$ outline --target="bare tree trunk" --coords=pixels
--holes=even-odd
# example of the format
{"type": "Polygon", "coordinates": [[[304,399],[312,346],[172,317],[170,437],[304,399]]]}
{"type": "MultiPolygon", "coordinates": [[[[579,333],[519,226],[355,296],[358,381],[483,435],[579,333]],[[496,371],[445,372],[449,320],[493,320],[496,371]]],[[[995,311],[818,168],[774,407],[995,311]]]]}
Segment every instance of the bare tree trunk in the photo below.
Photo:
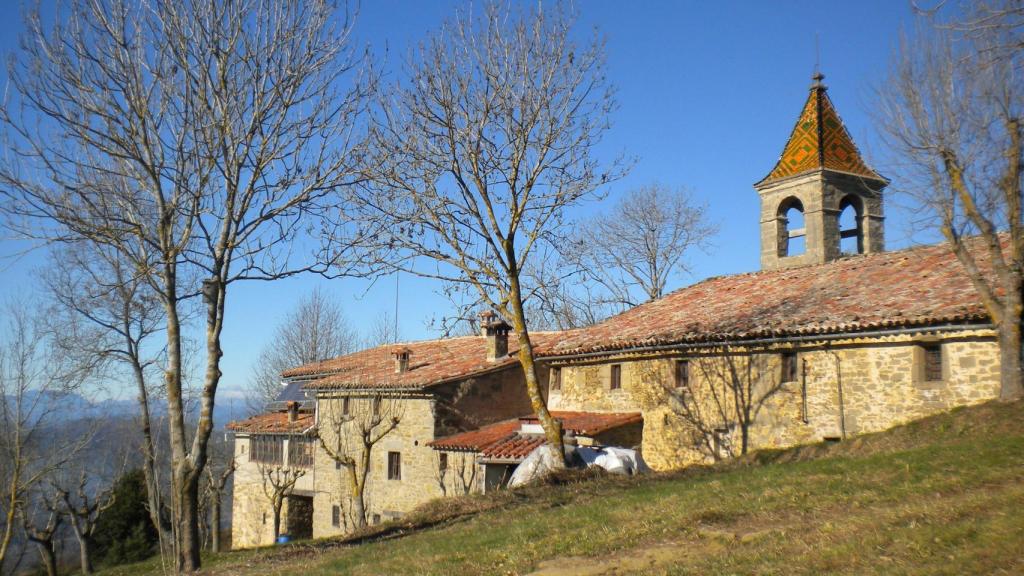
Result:
{"type": "Polygon", "coordinates": [[[221,552],[220,539],[221,511],[221,496],[217,493],[211,491],[211,500],[210,504],[211,510],[211,548],[212,552],[217,553],[221,552]]]}
{"type": "Polygon", "coordinates": [[[999,326],[1000,380],[1000,393],[999,398],[1004,401],[1011,401],[1020,398],[1024,392],[1024,385],[1022,385],[1022,342],[1021,338],[1022,330],[1021,324],[1017,319],[1021,317],[1019,312],[1014,315],[1007,315],[999,326]]]}
{"type": "MultiPolygon", "coordinates": [[[[527,391],[532,408],[543,428],[547,442],[553,452],[557,457],[556,461],[564,463],[565,457],[561,424],[551,416],[541,391],[532,345],[529,335],[521,296],[518,273],[513,273],[509,275],[510,283],[511,306],[513,313],[513,326],[519,341],[519,359],[523,369],[527,391]]],[[[515,261],[514,256],[511,261],[515,261]]]]}
{"type": "Polygon", "coordinates": [[[57,566],[53,540],[51,539],[45,542],[39,541],[33,541],[39,552],[41,562],[46,572],[47,576],[57,576],[57,566]]]}
{"type": "Polygon", "coordinates": [[[275,544],[280,534],[280,526],[281,514],[283,506],[283,498],[278,498],[273,505],[273,540],[275,544]]]}
{"type": "Polygon", "coordinates": [[[80,569],[83,574],[91,574],[94,572],[91,560],[91,539],[82,529],[72,515],[72,521],[76,538],[79,544],[79,551],[80,569]]]}

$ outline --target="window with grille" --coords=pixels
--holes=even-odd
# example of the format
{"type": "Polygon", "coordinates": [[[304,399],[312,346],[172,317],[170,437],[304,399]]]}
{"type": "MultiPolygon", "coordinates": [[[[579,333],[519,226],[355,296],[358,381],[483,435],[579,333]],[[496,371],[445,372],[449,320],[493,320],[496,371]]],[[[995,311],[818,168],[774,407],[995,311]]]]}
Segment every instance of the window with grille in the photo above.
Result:
{"type": "Polygon", "coordinates": [[[561,368],[551,368],[549,380],[550,380],[550,390],[561,390],[561,368]]]}
{"type": "Polygon", "coordinates": [[[610,368],[610,390],[617,390],[621,389],[621,364],[613,364],[610,368]]]}
{"type": "Polygon", "coordinates": [[[943,379],[942,360],[942,349],[940,344],[929,344],[923,346],[924,377],[925,381],[939,381],[943,379]]]}
{"type": "Polygon", "coordinates": [[[388,480],[401,480],[401,456],[400,452],[388,452],[388,480]]]}
{"type": "Polygon", "coordinates": [[[277,465],[282,465],[283,461],[284,437],[275,435],[257,435],[252,437],[251,443],[252,447],[250,451],[250,461],[264,464],[277,465]]]}
{"type": "Polygon", "coordinates": [[[690,369],[688,360],[678,360],[675,365],[675,384],[676,388],[689,388],[690,369]]]}
{"type": "Polygon", "coordinates": [[[288,462],[289,466],[305,468],[310,468],[313,466],[315,445],[313,438],[297,437],[289,440],[288,455],[288,462]]]}
{"type": "Polygon", "coordinates": [[[782,378],[781,382],[794,382],[798,380],[798,365],[796,353],[790,352],[782,354],[781,360],[782,378]]]}

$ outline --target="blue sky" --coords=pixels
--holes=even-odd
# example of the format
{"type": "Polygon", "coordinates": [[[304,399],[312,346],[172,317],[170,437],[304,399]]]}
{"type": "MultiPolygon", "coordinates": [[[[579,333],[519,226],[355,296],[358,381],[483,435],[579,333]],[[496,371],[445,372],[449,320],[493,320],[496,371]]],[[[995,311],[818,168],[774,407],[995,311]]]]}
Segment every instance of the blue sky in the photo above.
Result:
{"type": "MultiPolygon", "coordinates": [[[[671,289],[711,276],[756,270],[759,266],[758,199],[752,185],[773,167],[805,100],[815,62],[815,36],[820,37],[820,64],[830,95],[852,135],[875,168],[886,174],[870,112],[872,88],[883,78],[901,29],[907,29],[914,18],[909,3],[900,0],[814,1],[631,2],[596,0],[578,2],[581,34],[596,26],[607,39],[608,73],[618,89],[619,108],[602,149],[609,154],[622,151],[639,159],[631,174],[609,190],[608,204],[628,188],[655,181],[689,187],[697,199],[707,202],[720,231],[711,254],[692,255],[693,276],[676,279],[671,289]]],[[[223,338],[223,397],[236,396],[249,376],[250,367],[276,325],[300,297],[319,284],[341,303],[353,326],[365,330],[378,314],[395,309],[395,279],[382,280],[374,286],[355,280],[325,280],[309,277],[232,286],[223,338]]],[[[387,73],[397,74],[401,57],[429,31],[436,28],[460,2],[364,1],[356,25],[355,35],[379,56],[387,55],[387,73]]],[[[406,340],[432,337],[429,320],[445,312],[446,304],[431,281],[402,276],[399,281],[398,312],[401,334],[406,340]]],[[[0,298],[32,288],[31,272],[43,259],[37,252],[18,257],[26,245],[0,237],[0,298]]],[[[21,28],[17,4],[8,0],[0,28],[0,48],[6,58],[16,47],[21,28]]],[[[905,247],[913,241],[904,228],[905,216],[890,200],[886,228],[888,248],[905,247]]],[[[592,205],[580,209],[580,215],[601,207],[592,205]]]]}

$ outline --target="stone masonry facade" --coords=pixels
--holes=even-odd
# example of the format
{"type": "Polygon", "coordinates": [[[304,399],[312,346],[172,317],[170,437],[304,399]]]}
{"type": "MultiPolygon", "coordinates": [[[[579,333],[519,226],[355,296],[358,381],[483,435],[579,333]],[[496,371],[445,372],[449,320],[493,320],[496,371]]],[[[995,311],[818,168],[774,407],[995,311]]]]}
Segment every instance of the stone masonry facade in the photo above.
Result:
{"type": "MultiPolygon", "coordinates": [[[[979,403],[997,397],[999,386],[998,348],[992,330],[977,330],[943,334],[918,333],[874,338],[861,338],[793,344],[779,343],[769,348],[729,350],[740,373],[746,375],[745,363],[758,356],[761,368],[753,372],[755,399],[762,400],[749,432],[749,449],[778,448],[878,431],[957,406],[979,403]],[[923,375],[923,347],[936,345],[941,349],[942,379],[928,382],[923,375]],[[780,375],[782,354],[791,353],[798,366],[796,379],[787,382],[780,375]]],[[[676,382],[675,365],[681,360],[689,360],[689,400],[709,405],[708,387],[722,388],[721,370],[701,369],[700,365],[722,361],[723,353],[681,349],[677,352],[654,357],[639,355],[614,355],[587,363],[562,364],[562,390],[550,392],[550,408],[557,410],[614,411],[641,411],[644,417],[642,450],[645,460],[655,470],[667,470],[707,461],[712,457],[700,447],[692,417],[678,405],[681,395],[676,382]],[[610,373],[614,364],[621,370],[621,389],[610,388],[610,373]]],[[[715,421],[719,411],[706,409],[708,429],[723,428],[736,423],[715,421]]],[[[730,437],[735,450],[738,434],[733,430],[730,437]]]]}

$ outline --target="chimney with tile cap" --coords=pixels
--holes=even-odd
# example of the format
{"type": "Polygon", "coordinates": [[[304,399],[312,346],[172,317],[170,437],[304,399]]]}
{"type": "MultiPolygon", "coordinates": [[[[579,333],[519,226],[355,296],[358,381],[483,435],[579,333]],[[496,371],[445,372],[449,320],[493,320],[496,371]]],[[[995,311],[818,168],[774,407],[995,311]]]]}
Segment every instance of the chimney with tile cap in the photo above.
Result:
{"type": "Polygon", "coordinates": [[[397,347],[392,350],[392,355],[394,359],[394,363],[395,373],[403,373],[408,371],[411,354],[411,350],[406,347],[397,347]]]}
{"type": "Polygon", "coordinates": [[[494,312],[490,310],[485,310],[478,315],[480,320],[481,334],[486,338],[487,346],[487,360],[493,362],[502,359],[508,355],[508,336],[511,326],[505,322],[494,312]]]}

